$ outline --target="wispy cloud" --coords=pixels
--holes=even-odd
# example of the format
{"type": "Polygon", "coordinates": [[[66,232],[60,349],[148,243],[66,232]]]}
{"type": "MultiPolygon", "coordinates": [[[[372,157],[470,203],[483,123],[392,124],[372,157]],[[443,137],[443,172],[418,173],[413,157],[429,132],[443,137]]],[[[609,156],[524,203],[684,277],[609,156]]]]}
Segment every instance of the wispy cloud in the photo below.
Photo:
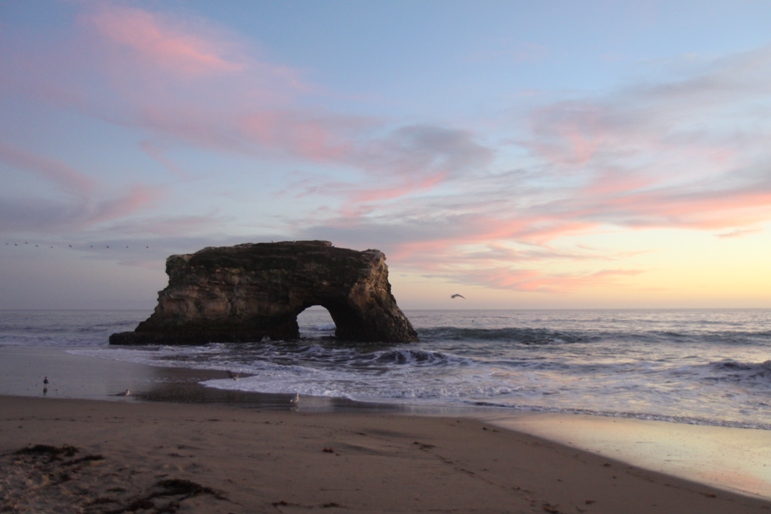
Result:
{"type": "Polygon", "coordinates": [[[721,238],[732,238],[741,237],[753,234],[762,233],[764,229],[758,228],[749,228],[747,229],[737,230],[733,230],[728,232],[716,234],[716,237],[721,238]]]}
{"type": "Polygon", "coordinates": [[[33,174],[45,180],[57,183],[65,191],[80,196],[86,195],[92,192],[96,185],[96,181],[90,177],[59,161],[27,151],[17,146],[0,140],[0,160],[12,168],[33,174]]]}
{"type": "Polygon", "coordinates": [[[107,194],[94,198],[80,198],[72,201],[52,199],[48,197],[31,195],[11,197],[4,195],[0,196],[0,232],[13,233],[45,233],[49,234],[66,231],[77,231],[87,229],[99,224],[136,213],[159,197],[155,192],[140,188],[135,188],[125,193],[107,194]]]}
{"type": "Polygon", "coordinates": [[[196,27],[191,27],[174,18],[140,9],[104,3],[97,5],[96,12],[83,15],[81,20],[98,30],[105,41],[112,42],[118,46],[118,51],[129,50],[136,53],[137,60],[143,63],[151,63],[161,68],[185,75],[196,75],[214,73],[228,73],[242,71],[247,65],[236,58],[227,55],[227,45],[214,34],[207,26],[198,23],[196,27]],[[207,37],[198,35],[201,30],[210,32],[207,37]]]}
{"type": "Polygon", "coordinates": [[[473,285],[482,285],[495,289],[506,289],[525,292],[548,293],[564,294],[587,288],[596,288],[620,285],[623,278],[641,274],[642,270],[606,269],[589,273],[559,274],[549,274],[539,270],[527,269],[503,269],[487,269],[462,272],[458,272],[462,282],[473,285]]]}
{"type": "Polygon", "coordinates": [[[771,220],[771,148],[765,142],[771,134],[771,123],[761,113],[771,112],[768,96],[771,88],[771,47],[726,57],[704,66],[698,73],[660,83],[631,85],[599,97],[562,101],[536,108],[530,116],[530,137],[518,140],[519,147],[528,151],[520,171],[499,173],[500,162],[492,161],[493,150],[460,173],[448,175],[429,193],[414,187],[414,202],[387,203],[388,196],[352,196],[351,200],[369,203],[365,215],[349,206],[347,218],[331,219],[308,233],[333,235],[347,241],[379,241],[390,250],[390,258],[412,269],[459,282],[529,291],[567,291],[599,284],[622,281],[645,272],[641,269],[609,269],[601,263],[607,256],[579,251],[575,236],[594,236],[617,230],[673,229],[719,231],[722,238],[755,233],[757,224],[771,220]],[[534,263],[551,270],[556,259],[572,260],[588,271],[569,274],[534,270],[534,263]]]}
{"type": "Polygon", "coordinates": [[[408,124],[381,118],[327,111],[319,102],[321,88],[306,80],[302,71],[264,58],[255,43],[204,20],[111,3],[84,4],[79,37],[50,48],[42,61],[69,62],[71,67],[36,68],[21,57],[7,63],[11,73],[19,77],[19,88],[39,101],[75,103],[82,112],[112,124],[139,129],[146,135],[138,147],[177,177],[184,178],[187,173],[167,156],[176,147],[261,158],[293,159],[299,162],[332,163],[359,174],[343,188],[349,206],[402,197],[416,191],[427,191],[448,178],[490,164],[495,151],[476,142],[472,131],[432,123],[408,124]],[[48,83],[45,92],[23,85],[48,83]],[[90,77],[86,83],[75,77],[90,77]]]}
{"type": "MultiPolygon", "coordinates": [[[[607,262],[621,257],[620,252],[587,251],[581,238],[619,230],[673,229],[718,231],[722,238],[749,234],[771,218],[771,101],[771,46],[724,57],[655,82],[641,80],[592,97],[575,96],[542,104],[514,122],[505,113],[524,111],[520,105],[501,105],[498,119],[435,120],[395,119],[334,110],[324,106],[322,90],[304,70],[266,58],[254,42],[206,20],[122,4],[103,2],[81,4],[77,37],[43,48],[0,34],[0,94],[19,95],[132,131],[138,150],[168,170],[171,178],[186,180],[191,174],[171,157],[176,150],[252,159],[255,176],[270,177],[271,170],[262,163],[275,159],[317,171],[299,171],[275,187],[283,196],[309,203],[281,221],[299,237],[327,238],[349,246],[382,247],[392,260],[418,273],[434,274],[450,280],[525,291],[570,291],[596,284],[628,280],[645,271],[607,262]],[[541,271],[556,262],[573,262],[576,272],[541,271]],[[17,42],[18,52],[2,51],[17,42]]],[[[145,185],[105,192],[106,186],[68,164],[1,143],[0,162],[58,186],[70,197],[11,199],[2,203],[5,230],[102,224],[129,227],[138,212],[159,224],[147,233],[162,233],[173,225],[182,231],[217,225],[217,216],[169,216],[166,222],[143,211],[164,193],[145,185]]],[[[524,44],[512,47],[507,57],[519,61],[540,60],[549,53],[541,46],[524,44]]],[[[533,95],[546,103],[555,94],[533,95]]]]}
{"type": "Polygon", "coordinates": [[[31,152],[6,142],[0,142],[0,162],[6,166],[11,176],[27,175],[41,179],[44,184],[54,184],[60,194],[53,197],[32,191],[3,195],[0,230],[8,232],[39,231],[49,232],[55,230],[84,228],[133,214],[159,198],[161,192],[154,188],[137,185],[117,193],[111,191],[98,181],[58,160],[31,152]]]}
{"type": "Polygon", "coordinates": [[[149,139],[141,142],[140,147],[146,154],[159,163],[177,177],[181,179],[188,179],[190,176],[183,168],[167,156],[168,145],[157,139],[153,140],[149,139]]]}

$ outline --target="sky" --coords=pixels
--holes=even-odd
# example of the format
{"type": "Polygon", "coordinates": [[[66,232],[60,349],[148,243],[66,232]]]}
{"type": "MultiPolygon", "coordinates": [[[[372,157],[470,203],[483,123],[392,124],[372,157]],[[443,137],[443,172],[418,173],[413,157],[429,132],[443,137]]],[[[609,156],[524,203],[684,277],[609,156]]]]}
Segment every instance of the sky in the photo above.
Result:
{"type": "Polygon", "coordinates": [[[163,266],[168,255],[249,242],[320,239],[358,250],[376,248],[386,253],[393,293],[402,309],[693,308],[771,308],[771,1],[464,0],[120,1],[0,0],[0,309],[152,309],[167,280],[163,266]]]}

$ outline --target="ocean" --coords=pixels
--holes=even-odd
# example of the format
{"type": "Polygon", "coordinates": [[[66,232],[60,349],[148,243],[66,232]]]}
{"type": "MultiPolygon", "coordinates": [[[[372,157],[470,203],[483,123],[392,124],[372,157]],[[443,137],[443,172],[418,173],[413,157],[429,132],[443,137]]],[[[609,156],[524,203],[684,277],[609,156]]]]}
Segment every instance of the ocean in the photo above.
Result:
{"type": "Polygon", "coordinates": [[[339,343],[334,340],[334,324],[324,308],[311,308],[299,317],[302,339],[293,342],[269,341],[244,344],[216,343],[200,346],[111,347],[107,343],[110,333],[131,330],[151,313],[146,311],[0,311],[0,345],[60,347],[75,355],[160,366],[228,370],[241,374],[240,380],[213,380],[203,383],[207,387],[269,393],[280,393],[343,398],[366,402],[381,402],[419,408],[457,408],[585,414],[595,416],[670,421],[680,423],[771,430],[771,310],[626,310],[404,311],[418,332],[420,343],[396,345],[339,343]]]}

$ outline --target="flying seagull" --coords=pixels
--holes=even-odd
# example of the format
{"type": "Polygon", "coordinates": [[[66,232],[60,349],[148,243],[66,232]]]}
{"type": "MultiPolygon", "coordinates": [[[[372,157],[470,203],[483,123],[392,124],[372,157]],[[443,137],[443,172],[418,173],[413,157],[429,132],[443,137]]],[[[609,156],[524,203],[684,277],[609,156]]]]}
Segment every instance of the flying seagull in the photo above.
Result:
{"type": "Polygon", "coordinates": [[[465,297],[460,294],[453,294],[451,297],[451,299],[460,298],[465,299],[465,297]]]}

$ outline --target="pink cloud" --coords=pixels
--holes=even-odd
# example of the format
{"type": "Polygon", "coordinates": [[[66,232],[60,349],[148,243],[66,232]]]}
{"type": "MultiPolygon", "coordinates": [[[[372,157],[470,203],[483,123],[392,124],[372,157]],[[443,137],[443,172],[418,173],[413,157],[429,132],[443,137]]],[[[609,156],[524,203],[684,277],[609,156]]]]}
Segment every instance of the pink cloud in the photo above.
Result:
{"type": "Polygon", "coordinates": [[[56,183],[63,187],[67,192],[83,195],[89,194],[96,187],[96,181],[90,177],[57,160],[31,153],[9,143],[0,141],[0,159],[15,169],[22,170],[32,173],[42,178],[56,183]]]}
{"type": "Polygon", "coordinates": [[[716,237],[721,238],[730,238],[741,237],[753,234],[762,233],[764,229],[758,228],[749,228],[751,229],[735,230],[724,233],[718,234],[717,233],[716,237]]]}
{"type": "Polygon", "coordinates": [[[673,228],[707,230],[734,228],[755,224],[771,217],[769,197],[771,184],[761,169],[771,158],[771,152],[764,150],[769,131],[752,116],[744,116],[740,107],[765,99],[770,76],[758,72],[760,63],[771,64],[771,47],[726,59],[702,75],[665,84],[625,89],[597,100],[559,102],[533,112],[531,120],[532,138],[523,144],[547,165],[556,180],[562,177],[571,181],[561,200],[539,206],[535,211],[552,220],[556,236],[560,236],[565,219],[636,228],[673,228]]]}
{"type": "Polygon", "coordinates": [[[762,188],[728,187],[715,190],[699,190],[696,185],[690,188],[673,188],[649,191],[627,191],[617,195],[602,197],[602,202],[590,208],[597,215],[602,215],[601,209],[606,210],[621,221],[630,226],[642,228],[659,228],[676,227],[707,230],[731,228],[755,224],[771,217],[771,186],[767,191],[762,188]]]}
{"type": "MultiPolygon", "coordinates": [[[[116,234],[132,238],[152,236],[160,241],[174,241],[178,243],[181,240],[191,239],[191,234],[206,232],[222,233],[228,223],[233,220],[220,216],[215,212],[204,215],[184,216],[146,216],[139,219],[126,217],[114,220],[106,226],[103,230],[110,233],[114,238],[116,234]]],[[[202,240],[195,240],[190,246],[207,244],[202,240]]],[[[224,240],[223,245],[230,243],[224,240]]],[[[149,200],[156,200],[158,196],[149,200]]]]}
{"type": "Polygon", "coordinates": [[[283,193],[300,199],[313,195],[339,198],[341,203],[339,214],[350,221],[382,208],[383,204],[399,200],[404,201],[436,190],[451,178],[478,167],[485,166],[491,161],[492,151],[476,143],[471,132],[431,125],[406,126],[384,131],[378,120],[326,116],[309,125],[296,114],[293,119],[282,112],[268,113],[245,120],[254,140],[267,147],[297,156],[301,155],[316,162],[337,164],[356,175],[351,181],[336,180],[319,174],[304,176],[302,180],[292,183],[283,193]],[[304,144],[305,127],[312,127],[313,144],[304,144]]]}
{"type": "MultiPolygon", "coordinates": [[[[499,270],[500,274],[526,263],[530,266],[541,265],[546,262],[585,262],[587,266],[596,261],[619,261],[629,256],[615,251],[589,251],[578,249],[560,249],[519,245],[515,247],[503,245],[495,241],[477,244],[471,249],[455,246],[445,241],[432,245],[416,247],[408,245],[400,246],[393,251],[388,251],[389,259],[399,262],[400,267],[447,278],[453,281],[473,284],[478,282],[485,270],[499,270]]],[[[544,280],[550,274],[542,270],[539,280],[544,280]]],[[[508,279],[495,282],[500,286],[508,283],[508,279]]]]}
{"type": "Polygon", "coordinates": [[[133,186],[124,194],[112,199],[100,201],[93,209],[85,221],[87,225],[97,224],[126,217],[134,214],[138,211],[160,198],[161,192],[157,189],[144,186],[133,186]]]}
{"type": "MultiPolygon", "coordinates": [[[[32,70],[27,82],[81,93],[73,97],[83,113],[114,124],[136,128],[147,133],[139,145],[142,151],[181,179],[187,174],[169,158],[169,152],[179,146],[201,150],[264,157],[336,164],[359,175],[341,188],[350,213],[367,212],[377,203],[432,190],[449,177],[492,161],[492,150],[476,143],[472,132],[431,125],[391,126],[387,120],[366,116],[347,116],[308,106],[307,96],[317,90],[303,81],[299,71],[288,66],[267,62],[257,57],[254,45],[203,20],[110,3],[83,4],[79,37],[45,50],[43,57],[54,62],[67,62],[52,75],[41,69],[32,70]],[[355,186],[373,178],[377,179],[364,187],[355,186]]],[[[56,95],[45,93],[45,100],[52,100],[56,95]]],[[[330,186],[315,189],[330,191],[330,186]]]]}
{"type": "MultiPolygon", "coordinates": [[[[406,242],[396,245],[394,257],[403,260],[411,259],[417,255],[430,255],[455,253],[454,258],[462,258],[465,252],[453,249],[467,246],[480,245],[490,246],[502,241],[517,241],[542,248],[549,242],[564,236],[569,235],[591,232],[597,227],[595,223],[565,220],[547,220],[539,217],[531,219],[524,218],[513,220],[480,216],[455,218],[452,223],[454,232],[450,235],[447,231],[437,231],[435,237],[428,237],[419,241],[406,242]]],[[[550,250],[545,254],[552,254],[550,250]]]]}
{"type": "Polygon", "coordinates": [[[610,269],[589,273],[563,274],[549,274],[537,270],[500,268],[465,272],[461,270],[456,271],[456,281],[477,284],[481,284],[491,288],[512,290],[525,292],[554,293],[564,294],[587,288],[618,286],[624,277],[636,276],[644,272],[640,270],[610,269]]]}
{"type": "Polygon", "coordinates": [[[535,138],[525,143],[543,158],[556,164],[580,167],[590,162],[601,148],[608,142],[608,134],[603,125],[603,114],[602,108],[588,103],[572,102],[562,102],[554,105],[537,109],[531,115],[531,129],[535,138]]]}
{"type": "Polygon", "coordinates": [[[647,189],[657,185],[660,181],[644,172],[636,173],[629,173],[624,169],[615,169],[609,167],[598,171],[597,175],[587,184],[581,194],[585,194],[592,198],[602,198],[619,194],[623,195],[630,191],[637,191],[647,189]]]}
{"type": "Polygon", "coordinates": [[[346,133],[362,123],[352,118],[346,120],[341,117],[323,116],[315,117],[311,114],[285,110],[262,110],[242,117],[236,121],[237,127],[242,130],[246,140],[262,148],[271,149],[279,153],[293,155],[316,162],[342,161],[351,151],[351,142],[346,133]]]}
{"type": "Polygon", "coordinates": [[[0,161],[5,162],[13,172],[23,171],[32,174],[52,183],[59,185],[68,196],[63,199],[35,197],[35,191],[25,191],[22,196],[3,199],[8,202],[3,214],[6,227],[17,227],[21,230],[51,230],[58,227],[83,228],[119,218],[129,216],[148,206],[160,196],[160,191],[144,186],[135,186],[116,196],[111,196],[103,183],[55,159],[30,152],[6,142],[0,142],[0,161]]]}
{"type": "Polygon", "coordinates": [[[562,274],[550,273],[542,270],[510,268],[491,263],[490,267],[480,267],[473,269],[466,269],[460,266],[444,268],[439,275],[449,278],[458,283],[480,285],[494,289],[502,289],[532,293],[565,294],[589,288],[606,287],[617,287],[625,284],[624,278],[636,276],[642,274],[644,270],[616,269],[607,269],[594,272],[562,274]]]}
{"type": "Polygon", "coordinates": [[[368,203],[389,200],[431,190],[446,179],[447,175],[444,172],[418,180],[411,180],[407,179],[395,186],[364,190],[354,193],[351,200],[356,203],[368,203]]]}
{"type": "Polygon", "coordinates": [[[0,62],[7,73],[0,74],[0,92],[8,92],[61,108],[75,108],[82,114],[113,124],[137,128],[148,133],[143,150],[170,169],[179,172],[159,152],[161,147],[185,145],[218,151],[253,154],[263,146],[305,158],[334,151],[335,120],[319,119],[290,107],[301,95],[314,94],[314,87],[305,82],[297,69],[263,60],[253,44],[204,20],[151,11],[107,2],[83,4],[76,35],[67,39],[61,37],[42,45],[21,35],[0,34],[2,46],[15,48],[14,52],[0,52],[0,62]],[[241,121],[274,110],[272,121],[276,121],[278,137],[262,138],[241,121]]]}
{"type": "MultiPolygon", "coordinates": [[[[196,75],[212,73],[228,73],[244,71],[246,64],[225,56],[227,44],[212,37],[201,37],[182,23],[169,17],[136,8],[101,3],[95,13],[83,16],[83,20],[97,29],[104,39],[134,51],[141,60],[183,75],[196,75]]],[[[195,27],[199,30],[203,27],[195,27]]]]}
{"type": "Polygon", "coordinates": [[[189,178],[189,174],[184,169],[173,162],[166,154],[166,146],[154,140],[145,140],[140,143],[141,149],[148,155],[159,163],[173,174],[179,178],[185,179],[189,178]]]}

